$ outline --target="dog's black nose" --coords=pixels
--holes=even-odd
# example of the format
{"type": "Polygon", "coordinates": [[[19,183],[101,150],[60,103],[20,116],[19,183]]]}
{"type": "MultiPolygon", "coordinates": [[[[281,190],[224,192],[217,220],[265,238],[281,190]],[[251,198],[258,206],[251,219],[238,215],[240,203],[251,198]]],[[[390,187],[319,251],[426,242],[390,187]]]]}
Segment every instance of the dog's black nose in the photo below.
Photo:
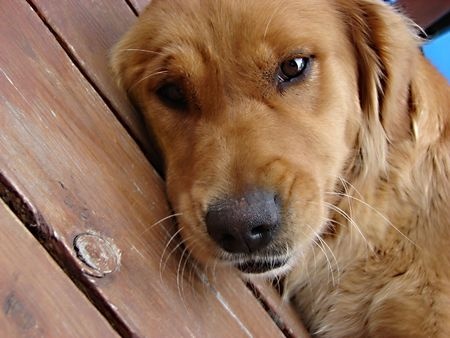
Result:
{"type": "Polygon", "coordinates": [[[277,197],[274,193],[263,190],[252,190],[241,197],[236,199],[232,198],[226,198],[215,203],[209,206],[205,219],[209,235],[225,250],[232,253],[252,253],[267,246],[273,238],[279,227],[280,217],[280,208],[277,197]]]}

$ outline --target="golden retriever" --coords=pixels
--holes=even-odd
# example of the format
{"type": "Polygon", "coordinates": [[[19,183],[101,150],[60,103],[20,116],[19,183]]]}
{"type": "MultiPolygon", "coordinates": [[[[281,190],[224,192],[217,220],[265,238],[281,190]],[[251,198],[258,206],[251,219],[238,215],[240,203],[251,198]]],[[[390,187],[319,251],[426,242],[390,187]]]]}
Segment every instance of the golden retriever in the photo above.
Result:
{"type": "Polygon", "coordinates": [[[450,92],[448,83],[422,56],[415,26],[410,21],[380,0],[154,0],[113,51],[112,64],[118,80],[141,109],[163,155],[169,200],[178,216],[181,237],[194,257],[206,267],[216,264],[236,267],[245,274],[269,277],[285,275],[286,291],[313,336],[324,337],[450,337],[450,92]]]}

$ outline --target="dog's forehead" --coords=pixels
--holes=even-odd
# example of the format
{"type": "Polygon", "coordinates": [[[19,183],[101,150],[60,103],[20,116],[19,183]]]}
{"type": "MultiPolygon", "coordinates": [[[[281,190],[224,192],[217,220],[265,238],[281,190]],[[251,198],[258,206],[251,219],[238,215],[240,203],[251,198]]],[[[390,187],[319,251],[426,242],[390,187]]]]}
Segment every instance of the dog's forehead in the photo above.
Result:
{"type": "MultiPolygon", "coordinates": [[[[323,24],[337,19],[329,1],[321,0],[244,0],[188,0],[184,1],[170,0],[168,1],[157,1],[144,13],[148,22],[152,22],[152,48],[156,46],[164,51],[169,55],[176,57],[190,56],[195,51],[205,60],[209,59],[212,50],[219,57],[223,59],[228,58],[237,60],[242,56],[253,54],[262,58],[279,57],[290,52],[307,48],[313,48],[312,44],[329,39],[329,35],[323,24]]],[[[331,45],[325,41],[322,45],[331,45]]]]}

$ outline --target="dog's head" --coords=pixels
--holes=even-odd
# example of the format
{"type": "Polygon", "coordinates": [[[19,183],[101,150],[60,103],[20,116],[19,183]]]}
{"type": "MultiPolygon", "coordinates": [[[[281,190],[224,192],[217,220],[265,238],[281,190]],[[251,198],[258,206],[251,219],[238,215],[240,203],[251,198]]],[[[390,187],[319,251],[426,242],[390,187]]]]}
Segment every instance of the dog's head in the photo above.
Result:
{"type": "Polygon", "coordinates": [[[393,13],[381,0],[177,0],[155,0],[142,14],[137,23],[113,51],[113,67],[119,81],[142,110],[164,157],[169,199],[179,216],[180,234],[196,259],[206,264],[217,262],[235,266],[247,273],[280,273],[286,270],[323,230],[335,202],[333,193],[341,180],[352,175],[376,175],[383,169],[388,141],[408,136],[410,123],[407,110],[409,74],[417,53],[417,42],[402,16],[393,13]]]}

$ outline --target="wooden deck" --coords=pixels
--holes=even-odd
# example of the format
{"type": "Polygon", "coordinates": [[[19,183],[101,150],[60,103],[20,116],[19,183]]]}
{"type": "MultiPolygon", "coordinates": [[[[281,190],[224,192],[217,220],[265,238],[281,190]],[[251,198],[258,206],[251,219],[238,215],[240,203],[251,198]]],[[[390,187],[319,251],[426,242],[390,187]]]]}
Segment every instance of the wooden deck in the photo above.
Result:
{"type": "Polygon", "coordinates": [[[108,53],[111,47],[135,20],[146,0],[82,0],[78,1],[64,0],[2,0],[0,14],[0,154],[0,337],[7,337],[247,337],[307,336],[304,329],[288,307],[283,305],[274,290],[262,283],[250,288],[235,275],[217,272],[214,276],[198,275],[175,240],[170,241],[174,228],[173,219],[162,220],[171,213],[166,201],[163,182],[151,163],[159,165],[138,115],[112,79],[108,66],[108,53]]]}
{"type": "Polygon", "coordinates": [[[307,337],[306,331],[291,309],[282,303],[274,289],[262,283],[247,286],[237,275],[219,272],[209,276],[194,269],[187,254],[173,237],[175,226],[164,194],[164,183],[154,168],[160,164],[138,114],[112,80],[108,64],[108,53],[111,47],[136,19],[149,0],[1,0],[0,16],[0,337],[307,337]]]}

